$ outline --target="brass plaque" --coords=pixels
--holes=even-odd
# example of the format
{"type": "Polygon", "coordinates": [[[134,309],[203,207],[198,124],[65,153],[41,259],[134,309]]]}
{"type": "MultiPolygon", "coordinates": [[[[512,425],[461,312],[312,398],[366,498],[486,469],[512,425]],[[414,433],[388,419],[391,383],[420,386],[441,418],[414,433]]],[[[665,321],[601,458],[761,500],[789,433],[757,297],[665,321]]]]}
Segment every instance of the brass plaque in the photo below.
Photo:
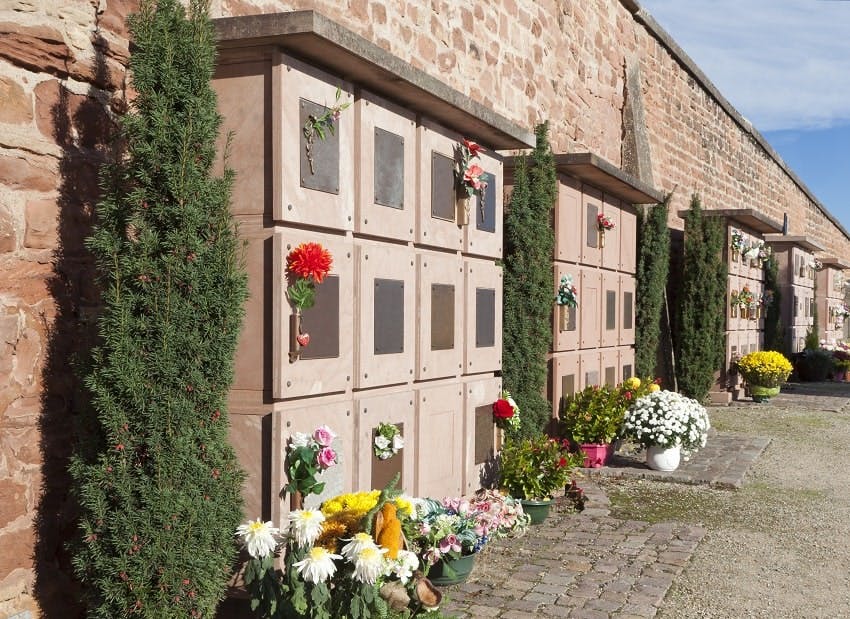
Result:
{"type": "Polygon", "coordinates": [[[588,247],[594,248],[598,247],[598,241],[599,231],[597,217],[599,211],[596,205],[589,203],[586,206],[586,243],[588,247]]]}
{"type": "Polygon", "coordinates": [[[495,346],[495,289],[485,288],[476,288],[476,348],[489,347],[495,346]]]}
{"type": "Polygon", "coordinates": [[[563,305],[559,305],[559,330],[568,332],[572,331],[576,331],[577,327],[576,314],[576,308],[563,305]]]}
{"type": "Polygon", "coordinates": [[[606,297],[605,308],[606,306],[605,326],[606,330],[612,330],[616,329],[616,298],[617,296],[616,291],[606,290],[606,297]]]}
{"type": "Polygon", "coordinates": [[[484,200],[478,199],[477,211],[475,215],[476,229],[486,232],[495,233],[496,225],[496,179],[494,175],[489,173],[485,173],[481,177],[487,184],[484,194],[484,200]]]}
{"type": "Polygon", "coordinates": [[[404,351],[404,282],[400,280],[380,279],[376,278],[374,282],[374,355],[400,353],[404,351]]]}
{"type": "Polygon", "coordinates": [[[309,344],[301,349],[300,359],[323,359],[339,357],[339,311],[340,307],[339,290],[339,277],[335,275],[328,275],[322,283],[315,286],[315,305],[311,308],[302,311],[302,332],[310,335],[309,344]]]}
{"type": "MultiPolygon", "coordinates": [[[[382,460],[375,456],[374,449],[374,440],[377,435],[377,429],[373,429],[372,434],[372,441],[370,448],[372,452],[371,465],[371,488],[376,489],[381,489],[386,487],[396,474],[400,475],[399,481],[396,487],[400,488],[404,488],[403,454],[406,447],[388,459],[382,460]]],[[[395,424],[403,438],[404,436],[404,423],[395,424]]]]}
{"type": "Polygon", "coordinates": [[[632,365],[630,364],[625,364],[627,365],[623,365],[622,370],[623,380],[625,380],[632,377],[633,375],[632,365]]]}
{"type": "Polygon", "coordinates": [[[374,203],[396,209],[404,209],[404,137],[376,127],[374,137],[374,203]]]}
{"type": "Polygon", "coordinates": [[[474,449],[474,461],[476,465],[483,464],[491,460],[495,456],[494,433],[494,425],[492,404],[489,404],[476,407],[475,412],[475,425],[474,434],[475,438],[474,449]]]}
{"type": "Polygon", "coordinates": [[[605,384],[610,387],[616,387],[616,366],[610,367],[605,367],[605,384]]]}
{"type": "Polygon", "coordinates": [[[633,292],[624,292],[623,299],[623,329],[633,329],[633,292]]]}
{"type": "Polygon", "coordinates": [[[586,386],[599,385],[599,371],[591,371],[590,372],[586,372],[585,377],[585,382],[586,386]]]}
{"type": "Polygon", "coordinates": [[[431,217],[454,222],[456,215],[456,193],[454,171],[454,159],[433,151],[432,150],[431,173],[431,217]]]}
{"type": "Polygon", "coordinates": [[[569,374],[561,376],[561,396],[566,397],[575,394],[575,374],[569,374]]]}
{"type": "Polygon", "coordinates": [[[339,166],[340,148],[338,132],[335,123],[333,134],[328,128],[323,128],[324,140],[314,130],[311,138],[307,135],[304,129],[311,117],[320,119],[330,108],[300,98],[299,108],[300,136],[300,185],[305,188],[339,195],[339,166]]]}
{"type": "Polygon", "coordinates": [[[448,350],[454,348],[455,296],[455,289],[454,285],[438,284],[431,284],[431,315],[430,319],[431,335],[431,350],[448,350]]]}

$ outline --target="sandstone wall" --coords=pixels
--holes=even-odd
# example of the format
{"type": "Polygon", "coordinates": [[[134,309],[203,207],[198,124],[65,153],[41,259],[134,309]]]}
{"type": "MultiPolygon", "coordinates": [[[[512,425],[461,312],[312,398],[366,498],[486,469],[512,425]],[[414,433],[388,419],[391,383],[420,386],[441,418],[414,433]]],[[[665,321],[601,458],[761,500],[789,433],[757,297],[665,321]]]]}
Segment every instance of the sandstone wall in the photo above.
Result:
{"type": "MultiPolygon", "coordinates": [[[[113,114],[121,111],[128,46],[123,18],[137,6],[136,0],[4,0],[0,2],[0,619],[36,611],[38,598],[46,616],[73,617],[65,540],[72,532],[66,472],[76,390],[70,367],[76,352],[87,345],[96,300],[89,261],[82,245],[97,192],[96,168],[106,153],[113,114]]],[[[665,192],[676,188],[672,213],[687,205],[691,192],[699,192],[707,208],[756,207],[779,220],[788,212],[791,233],[810,235],[836,256],[850,256],[850,242],[759,140],[669,47],[650,20],[632,15],[640,7],[628,0],[497,0],[462,3],[445,0],[266,0],[213,0],[213,15],[220,16],[314,8],[362,36],[524,126],[550,119],[553,148],[558,152],[591,151],[620,166],[627,72],[639,67],[654,185],[665,192]]],[[[671,225],[682,226],[674,215],[671,225]]]]}

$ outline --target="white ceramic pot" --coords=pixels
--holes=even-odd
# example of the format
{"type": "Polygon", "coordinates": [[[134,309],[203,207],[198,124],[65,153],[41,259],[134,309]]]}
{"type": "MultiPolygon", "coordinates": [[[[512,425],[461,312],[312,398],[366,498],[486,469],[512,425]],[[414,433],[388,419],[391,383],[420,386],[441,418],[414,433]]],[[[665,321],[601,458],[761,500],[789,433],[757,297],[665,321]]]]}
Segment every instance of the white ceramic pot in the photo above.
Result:
{"type": "Polygon", "coordinates": [[[646,462],[650,469],[661,471],[673,471],[677,469],[680,463],[681,455],[681,450],[679,445],[668,448],[657,446],[651,446],[646,448],[646,462]]]}

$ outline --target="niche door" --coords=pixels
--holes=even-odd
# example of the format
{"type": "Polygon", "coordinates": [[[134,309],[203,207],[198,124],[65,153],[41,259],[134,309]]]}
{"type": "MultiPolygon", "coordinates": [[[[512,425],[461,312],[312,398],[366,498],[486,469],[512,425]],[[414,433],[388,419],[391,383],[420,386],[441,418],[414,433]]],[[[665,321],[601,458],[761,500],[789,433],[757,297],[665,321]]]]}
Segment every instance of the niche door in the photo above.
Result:
{"type": "Polygon", "coordinates": [[[416,380],[422,380],[458,376],[463,373],[464,333],[464,312],[463,264],[456,254],[422,251],[417,252],[418,276],[417,304],[418,312],[416,380]]]}
{"type": "Polygon", "coordinates": [[[502,286],[503,282],[502,269],[492,261],[471,259],[465,259],[465,285],[466,289],[464,373],[470,374],[500,370],[502,361],[502,325],[503,301],[502,286]]]}

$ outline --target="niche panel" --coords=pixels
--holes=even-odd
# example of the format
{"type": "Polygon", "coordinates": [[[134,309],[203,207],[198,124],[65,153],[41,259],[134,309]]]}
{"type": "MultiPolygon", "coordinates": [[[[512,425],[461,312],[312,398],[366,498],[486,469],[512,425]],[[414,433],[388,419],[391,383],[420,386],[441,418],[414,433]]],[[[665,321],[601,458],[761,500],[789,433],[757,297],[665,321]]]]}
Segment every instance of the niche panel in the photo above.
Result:
{"type": "Polygon", "coordinates": [[[632,274],[636,273],[637,251],[637,217],[636,213],[631,206],[621,202],[622,206],[620,213],[620,263],[619,267],[621,271],[632,274]]]}
{"type": "Polygon", "coordinates": [[[434,123],[423,120],[417,130],[418,146],[418,187],[417,191],[418,203],[415,231],[415,241],[420,244],[455,250],[463,249],[464,237],[463,228],[458,225],[456,218],[456,188],[454,176],[455,150],[462,137],[434,123]]]}
{"type": "Polygon", "coordinates": [[[489,487],[498,481],[494,467],[496,453],[501,446],[501,432],[495,424],[491,407],[501,394],[501,378],[471,379],[466,380],[463,385],[464,414],[463,447],[464,469],[462,493],[470,494],[482,487],[489,487]]]}
{"type": "Polygon", "coordinates": [[[354,312],[350,300],[354,294],[353,244],[344,237],[282,227],[276,227],[272,242],[273,274],[272,322],[273,326],[273,398],[288,398],[344,391],[351,388],[353,375],[353,337],[354,312]],[[301,349],[297,356],[292,355],[295,336],[293,318],[294,310],[286,297],[288,285],[294,280],[286,273],[286,259],[290,251],[300,243],[317,242],[327,249],[333,257],[331,272],[324,282],[316,286],[316,305],[302,313],[301,334],[309,334],[309,343],[301,349]]]}
{"type": "Polygon", "coordinates": [[[635,337],[635,280],[634,276],[628,275],[621,275],[619,279],[620,285],[620,316],[618,345],[634,345],[635,337]]]}
{"type": "MultiPolygon", "coordinates": [[[[578,301],[578,307],[574,308],[553,304],[553,347],[554,351],[574,350],[579,348],[580,318],[582,314],[581,307],[583,300],[579,290],[578,301]]],[[[554,266],[553,297],[554,298],[560,284],[561,277],[566,274],[572,277],[573,284],[578,290],[581,285],[580,268],[574,265],[557,262],[554,266]]]]}
{"type": "Polygon", "coordinates": [[[604,298],[602,286],[602,275],[598,270],[583,268],[581,272],[579,291],[579,301],[578,305],[580,317],[579,322],[581,348],[596,348],[601,345],[602,335],[603,302],[604,298]]]}
{"type": "Polygon", "coordinates": [[[380,489],[397,473],[402,473],[398,487],[406,492],[412,492],[416,460],[415,407],[416,394],[412,391],[403,391],[398,393],[375,395],[360,393],[355,396],[355,409],[358,423],[357,440],[360,455],[360,468],[357,475],[358,487],[380,489]],[[376,428],[381,423],[390,423],[399,426],[404,440],[404,446],[400,452],[386,460],[379,460],[374,453],[373,444],[376,428]]]}
{"type": "Polygon", "coordinates": [[[621,214],[620,201],[607,194],[604,197],[604,202],[603,215],[614,223],[614,229],[600,233],[600,245],[602,245],[602,266],[607,269],[616,270],[620,268],[620,251],[622,231],[621,222],[621,214]]]}
{"type": "Polygon", "coordinates": [[[417,313],[418,317],[416,379],[421,380],[461,375],[463,368],[464,335],[463,324],[464,308],[463,263],[459,261],[456,254],[446,254],[424,250],[417,253],[418,284],[417,293],[417,313]]]}
{"type": "Polygon", "coordinates": [[[467,225],[463,226],[464,236],[464,251],[469,254],[498,258],[502,258],[503,218],[503,165],[502,158],[492,151],[482,151],[479,156],[480,164],[486,173],[488,185],[484,193],[483,202],[477,195],[473,199],[470,208],[469,221],[467,225]]]}
{"type": "Polygon", "coordinates": [[[581,262],[586,265],[601,266],[602,262],[602,251],[597,217],[603,210],[603,197],[602,192],[584,184],[582,192],[581,227],[582,232],[581,247],[581,262]]]}
{"type": "Polygon", "coordinates": [[[465,259],[465,335],[464,374],[501,370],[502,342],[502,268],[491,261],[471,259],[465,259]]]}
{"type": "Polygon", "coordinates": [[[357,308],[356,377],[354,382],[355,388],[362,388],[408,382],[413,379],[415,353],[414,349],[415,309],[415,260],[413,251],[405,246],[387,245],[359,239],[355,247],[358,269],[357,277],[359,294],[356,298],[357,308]]]}
{"type": "Polygon", "coordinates": [[[463,384],[454,383],[425,387],[417,391],[416,432],[416,468],[417,472],[414,490],[416,496],[457,496],[462,494],[464,461],[463,445],[464,437],[463,384]]]}
{"type": "Polygon", "coordinates": [[[589,386],[600,386],[605,383],[602,371],[601,357],[599,351],[582,351],[580,354],[580,369],[579,373],[581,382],[580,389],[583,389],[589,386]]]}
{"type": "Polygon", "coordinates": [[[555,353],[550,362],[550,395],[552,406],[552,418],[558,418],[561,405],[561,399],[569,396],[581,390],[580,363],[580,354],[577,352],[555,353]]]}
{"type": "Polygon", "coordinates": [[[333,123],[334,130],[323,129],[324,139],[309,126],[308,120],[322,117],[326,111],[334,107],[353,104],[352,88],[350,84],[282,53],[275,53],[272,74],[273,85],[272,100],[274,191],[274,220],[282,222],[293,222],[341,230],[353,230],[354,200],[354,142],[355,110],[351,107],[346,108],[333,123]],[[339,87],[340,99],[336,98],[339,87]]]}
{"type": "Polygon", "coordinates": [[[558,197],[555,210],[555,256],[558,261],[579,262],[582,256],[582,247],[585,241],[584,232],[584,224],[582,202],[581,183],[574,178],[558,174],[558,197]]]}
{"type": "Polygon", "coordinates": [[[413,241],[416,212],[416,132],[415,115],[367,91],[360,91],[355,107],[356,130],[355,139],[357,156],[355,163],[356,179],[355,230],[360,233],[407,241],[413,241]]]}

